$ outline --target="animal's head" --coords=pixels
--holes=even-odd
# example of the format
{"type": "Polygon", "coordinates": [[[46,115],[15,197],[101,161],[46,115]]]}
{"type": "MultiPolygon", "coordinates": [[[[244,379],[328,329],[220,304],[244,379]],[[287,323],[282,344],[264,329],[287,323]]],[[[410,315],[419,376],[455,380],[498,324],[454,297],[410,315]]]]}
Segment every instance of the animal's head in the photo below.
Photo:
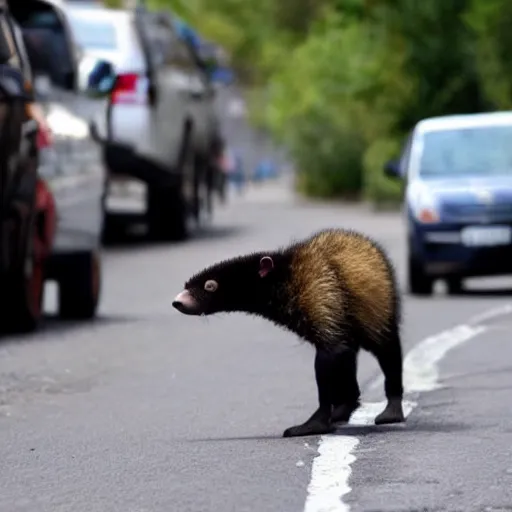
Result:
{"type": "Polygon", "coordinates": [[[244,311],[255,313],[261,313],[264,306],[283,273],[283,256],[272,253],[260,253],[246,256],[235,258],[218,263],[200,272],[187,281],[183,291],[176,296],[172,304],[181,313],[189,315],[208,315],[220,312],[244,311]]]}

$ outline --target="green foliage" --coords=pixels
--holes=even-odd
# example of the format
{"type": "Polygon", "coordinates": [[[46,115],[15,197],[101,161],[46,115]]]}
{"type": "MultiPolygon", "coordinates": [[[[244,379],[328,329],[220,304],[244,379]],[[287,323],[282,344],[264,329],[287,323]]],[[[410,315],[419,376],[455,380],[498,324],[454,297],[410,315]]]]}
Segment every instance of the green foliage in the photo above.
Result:
{"type": "Polygon", "coordinates": [[[295,118],[293,129],[287,139],[291,154],[294,159],[299,165],[297,173],[297,185],[300,192],[312,197],[324,198],[331,197],[358,198],[362,187],[362,178],[361,157],[364,146],[361,136],[356,132],[345,126],[332,115],[327,115],[326,111],[321,109],[311,109],[303,117],[299,115],[295,118]]]}
{"type": "Polygon", "coordinates": [[[299,182],[304,192],[316,195],[332,196],[357,195],[362,190],[362,160],[367,142],[391,129],[397,98],[402,101],[413,93],[410,83],[403,79],[400,69],[403,59],[399,52],[386,52],[387,34],[365,23],[353,23],[340,30],[340,25],[344,25],[343,19],[331,19],[315,26],[311,36],[295,50],[281,70],[274,75],[267,112],[268,123],[275,134],[290,150],[300,174],[299,182]],[[379,95],[387,87],[394,87],[397,94],[391,96],[379,95]]]}
{"type": "Polygon", "coordinates": [[[391,159],[395,158],[400,149],[400,145],[398,139],[386,138],[381,138],[376,140],[369,146],[364,155],[364,183],[365,199],[369,200],[377,208],[395,207],[401,204],[403,193],[403,183],[397,179],[389,178],[383,174],[383,170],[385,163],[391,159]]]}
{"type": "Polygon", "coordinates": [[[512,21],[512,3],[507,0],[472,0],[471,7],[465,16],[465,21],[475,35],[473,45],[481,86],[488,99],[497,107],[501,109],[512,109],[512,33],[510,29],[512,21]]]}
{"type": "Polygon", "coordinates": [[[390,157],[389,152],[399,150],[399,142],[418,120],[431,116],[512,107],[512,1],[503,0],[259,0],[153,0],[154,5],[168,6],[211,40],[217,41],[227,49],[243,80],[251,85],[250,103],[251,119],[259,126],[265,125],[288,149],[295,161],[300,189],[306,194],[325,197],[362,195],[377,203],[400,198],[400,186],[383,176],[382,160],[390,157]]]}

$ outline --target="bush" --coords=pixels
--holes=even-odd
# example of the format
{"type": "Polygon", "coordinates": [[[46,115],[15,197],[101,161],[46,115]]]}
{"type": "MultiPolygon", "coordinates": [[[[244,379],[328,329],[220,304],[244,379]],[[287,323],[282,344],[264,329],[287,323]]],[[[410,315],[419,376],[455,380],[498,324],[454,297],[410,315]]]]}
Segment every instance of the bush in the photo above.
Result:
{"type": "Polygon", "coordinates": [[[474,54],[479,75],[479,81],[483,90],[492,106],[502,109],[512,109],[512,33],[509,26],[512,21],[512,6],[509,0],[472,0],[470,9],[466,13],[464,20],[474,35],[472,50],[474,54]]]}
{"type": "Polygon", "coordinates": [[[362,157],[364,150],[364,142],[358,132],[338,123],[324,112],[310,111],[303,116],[294,120],[294,124],[290,134],[288,147],[293,160],[301,164],[297,169],[297,185],[298,191],[307,196],[319,198],[333,198],[358,199],[362,188],[362,157]]]}
{"type": "Polygon", "coordinates": [[[376,209],[389,208],[398,208],[402,202],[403,196],[403,182],[387,177],[384,173],[384,164],[389,160],[398,157],[401,147],[401,145],[397,139],[387,138],[382,138],[377,140],[369,146],[364,156],[364,197],[372,203],[376,209]]]}
{"type": "Polygon", "coordinates": [[[371,26],[356,24],[345,26],[334,18],[323,27],[317,26],[306,42],[295,50],[283,68],[275,76],[270,88],[269,101],[266,118],[273,132],[285,145],[294,159],[298,173],[299,188],[303,193],[317,197],[357,197],[362,192],[363,176],[363,157],[367,141],[386,131],[393,120],[392,113],[396,102],[408,97],[406,86],[401,86],[400,52],[387,53],[385,35],[372,30],[371,26]],[[385,83],[392,81],[398,85],[391,95],[382,94],[385,83]]]}

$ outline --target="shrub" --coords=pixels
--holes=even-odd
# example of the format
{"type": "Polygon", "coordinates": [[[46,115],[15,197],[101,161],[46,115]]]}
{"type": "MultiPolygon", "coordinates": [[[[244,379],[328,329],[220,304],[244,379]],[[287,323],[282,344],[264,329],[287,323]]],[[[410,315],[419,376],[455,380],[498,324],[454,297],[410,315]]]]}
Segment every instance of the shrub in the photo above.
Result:
{"type": "Polygon", "coordinates": [[[512,33],[509,26],[512,21],[512,6],[509,0],[472,0],[470,9],[466,13],[464,20],[474,35],[472,49],[474,54],[479,75],[479,81],[489,103],[489,107],[497,107],[501,109],[512,109],[512,33]]]}
{"type": "Polygon", "coordinates": [[[394,125],[397,106],[408,100],[414,92],[412,82],[405,79],[401,70],[404,52],[394,35],[392,40],[385,31],[376,29],[373,25],[362,23],[346,24],[342,18],[331,16],[327,20],[317,23],[306,42],[295,50],[281,70],[275,74],[270,89],[266,118],[273,132],[289,151],[298,170],[298,185],[303,193],[317,197],[358,197],[363,190],[363,158],[367,144],[389,132],[394,125]]]}
{"type": "Polygon", "coordinates": [[[316,111],[309,111],[300,118],[296,118],[289,139],[288,147],[293,161],[301,163],[297,170],[297,181],[298,191],[310,197],[323,198],[335,198],[358,199],[362,188],[362,157],[364,149],[364,142],[361,136],[354,130],[342,125],[324,112],[316,111]]]}
{"type": "Polygon", "coordinates": [[[399,208],[403,197],[403,185],[401,181],[387,177],[384,173],[384,164],[389,160],[398,156],[401,148],[401,145],[397,139],[389,138],[382,138],[377,140],[369,146],[364,156],[364,197],[372,203],[376,209],[389,208],[399,208]]]}

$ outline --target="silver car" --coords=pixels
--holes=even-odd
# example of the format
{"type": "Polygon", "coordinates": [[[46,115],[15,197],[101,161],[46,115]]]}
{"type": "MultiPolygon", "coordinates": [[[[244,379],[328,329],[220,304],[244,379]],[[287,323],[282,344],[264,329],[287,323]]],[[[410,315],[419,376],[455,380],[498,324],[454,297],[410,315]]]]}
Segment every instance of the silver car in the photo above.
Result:
{"type": "Polygon", "coordinates": [[[214,109],[214,89],[203,70],[198,66],[191,51],[166,20],[145,11],[101,8],[70,3],[68,8],[72,25],[77,35],[79,43],[86,53],[113,61],[117,74],[117,81],[111,97],[108,113],[108,134],[104,142],[106,163],[109,170],[109,189],[107,199],[107,233],[117,229],[117,222],[143,217],[147,219],[151,236],[161,239],[184,239],[188,234],[190,218],[199,219],[202,209],[210,204],[214,185],[211,174],[210,157],[217,133],[217,119],[214,109]]]}

